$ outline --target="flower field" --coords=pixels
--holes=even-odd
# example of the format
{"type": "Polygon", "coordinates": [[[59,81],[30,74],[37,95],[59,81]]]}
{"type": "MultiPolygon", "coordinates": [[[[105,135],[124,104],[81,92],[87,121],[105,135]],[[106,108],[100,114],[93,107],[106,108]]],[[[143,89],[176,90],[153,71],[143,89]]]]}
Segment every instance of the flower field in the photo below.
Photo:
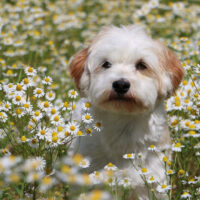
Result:
{"type": "MultiPolygon", "coordinates": [[[[155,0],[108,0],[21,0],[0,0],[0,7],[0,199],[12,200],[17,199],[28,199],[103,200],[126,200],[131,192],[131,180],[125,176],[121,176],[123,170],[119,169],[112,163],[108,163],[102,171],[96,171],[90,174],[81,172],[90,165],[89,159],[72,152],[70,148],[75,138],[87,135],[100,134],[104,126],[90,114],[91,102],[87,101],[83,102],[82,107],[81,120],[72,120],[73,113],[76,109],[77,103],[80,97],[69,74],[69,63],[72,56],[88,44],[96,33],[104,26],[113,24],[118,26],[122,25],[139,24],[154,38],[163,42],[177,54],[185,70],[185,77],[176,93],[166,101],[166,109],[171,136],[173,154],[172,158],[165,157],[161,160],[166,171],[166,181],[160,184],[142,163],[136,167],[134,163],[134,159],[140,159],[143,155],[130,152],[122,157],[125,159],[129,159],[142,178],[149,192],[149,200],[163,200],[157,197],[157,193],[166,193],[169,200],[176,200],[185,199],[196,200],[200,199],[200,2],[196,0],[181,1],[155,0]]],[[[147,150],[158,156],[160,150],[152,144],[147,150]]]]}

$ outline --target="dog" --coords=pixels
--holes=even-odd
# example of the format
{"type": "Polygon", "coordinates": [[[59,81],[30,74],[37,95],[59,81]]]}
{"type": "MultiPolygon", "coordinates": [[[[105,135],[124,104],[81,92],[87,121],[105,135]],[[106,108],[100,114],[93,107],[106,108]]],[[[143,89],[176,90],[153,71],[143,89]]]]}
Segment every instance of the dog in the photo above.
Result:
{"type": "MultiPolygon", "coordinates": [[[[131,166],[129,161],[123,159],[123,155],[129,153],[142,154],[142,166],[146,167],[152,174],[158,182],[162,184],[166,177],[162,161],[163,154],[160,152],[158,156],[147,150],[150,145],[155,145],[160,151],[165,151],[170,158],[169,148],[171,144],[170,135],[167,124],[164,103],[165,99],[174,93],[178,87],[184,75],[184,70],[174,53],[160,42],[155,40],[148,36],[142,28],[135,25],[130,26],[120,26],[122,27],[111,26],[103,28],[92,41],[90,45],[76,54],[73,58],[70,64],[70,73],[82,98],[86,98],[90,99],[92,106],[92,114],[102,122],[103,128],[102,133],[89,136],[82,137],[79,146],[79,153],[85,156],[90,157],[91,161],[90,171],[99,170],[111,162],[121,169],[127,169],[128,176],[132,178],[132,184],[136,191],[139,199],[145,200],[149,199],[142,180],[137,171],[131,166]]],[[[138,199],[133,196],[129,199],[138,199]]],[[[80,115],[80,109],[77,114],[80,115]]],[[[163,196],[162,200],[167,197],[163,196]]]]}

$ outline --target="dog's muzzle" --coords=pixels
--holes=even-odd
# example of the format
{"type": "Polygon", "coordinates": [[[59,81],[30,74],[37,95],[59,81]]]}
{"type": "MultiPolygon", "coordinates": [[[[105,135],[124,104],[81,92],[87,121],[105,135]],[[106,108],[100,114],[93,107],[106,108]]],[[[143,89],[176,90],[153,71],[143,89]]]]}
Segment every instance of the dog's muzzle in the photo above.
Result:
{"type": "Polygon", "coordinates": [[[123,95],[128,91],[130,87],[130,83],[124,79],[119,79],[121,80],[114,81],[112,85],[112,87],[117,94],[119,95],[123,95]]]}

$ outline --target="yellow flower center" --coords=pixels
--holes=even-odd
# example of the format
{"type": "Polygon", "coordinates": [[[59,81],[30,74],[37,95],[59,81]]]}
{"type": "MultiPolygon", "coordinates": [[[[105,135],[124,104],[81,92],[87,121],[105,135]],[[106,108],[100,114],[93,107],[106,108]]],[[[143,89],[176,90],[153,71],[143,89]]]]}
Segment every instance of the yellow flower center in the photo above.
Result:
{"type": "Polygon", "coordinates": [[[24,84],[28,84],[29,82],[28,78],[25,78],[24,80],[24,84]]]}
{"type": "Polygon", "coordinates": [[[22,136],[21,139],[22,142],[25,142],[27,140],[26,136],[22,136]]]}
{"type": "Polygon", "coordinates": [[[48,95],[50,98],[53,97],[53,93],[51,91],[48,95]]]}
{"type": "Polygon", "coordinates": [[[152,149],[155,148],[155,145],[150,145],[151,150],[152,149]]]}
{"type": "Polygon", "coordinates": [[[43,91],[39,89],[35,92],[38,94],[41,94],[42,92],[43,91]]]}
{"type": "Polygon", "coordinates": [[[52,108],[51,110],[51,114],[55,114],[56,113],[56,109],[52,108]]]}
{"type": "Polygon", "coordinates": [[[181,142],[180,144],[179,142],[174,145],[174,146],[178,148],[181,147],[181,142]]]}
{"type": "Polygon", "coordinates": [[[167,162],[168,160],[167,156],[164,156],[163,158],[163,162],[167,162]]]}
{"type": "Polygon", "coordinates": [[[16,96],[16,101],[20,101],[21,99],[21,97],[20,96],[16,96]]]}
{"type": "Polygon", "coordinates": [[[141,169],[142,173],[146,173],[148,171],[147,168],[143,168],[141,169]]]}
{"type": "Polygon", "coordinates": [[[67,131],[65,131],[65,135],[66,137],[69,136],[69,132],[67,131]]]}
{"type": "Polygon", "coordinates": [[[55,116],[54,119],[54,121],[58,122],[59,120],[59,116],[55,116]]]}
{"type": "Polygon", "coordinates": [[[35,112],[35,116],[39,116],[40,113],[37,111],[35,112]]]}
{"type": "Polygon", "coordinates": [[[20,178],[19,175],[15,174],[11,174],[13,175],[9,175],[11,176],[9,177],[11,181],[17,183],[15,182],[19,182],[20,178]]]}
{"type": "Polygon", "coordinates": [[[45,102],[44,105],[45,108],[48,108],[49,106],[49,102],[45,102]]]}
{"type": "Polygon", "coordinates": [[[55,137],[52,137],[52,142],[56,143],[58,141],[58,137],[57,136],[53,136],[55,137]]]}
{"type": "Polygon", "coordinates": [[[88,115],[85,115],[85,119],[88,120],[91,118],[90,115],[86,114],[88,115]]]}
{"type": "Polygon", "coordinates": [[[33,140],[32,138],[32,144],[36,144],[37,142],[38,141],[34,138],[33,140]]]}
{"type": "Polygon", "coordinates": [[[82,131],[78,131],[77,134],[78,136],[82,136],[83,134],[83,132],[82,131]]]}
{"type": "Polygon", "coordinates": [[[151,176],[150,179],[152,181],[154,181],[155,180],[153,176],[151,176]]]}
{"type": "Polygon", "coordinates": [[[58,136],[58,133],[54,131],[53,133],[52,131],[52,137],[58,136]]]}
{"type": "Polygon", "coordinates": [[[127,157],[130,158],[132,157],[132,154],[127,154],[127,157]]]}
{"type": "Polygon", "coordinates": [[[48,78],[49,77],[45,78],[45,82],[49,82],[51,80],[48,78]]]}
{"type": "Polygon", "coordinates": [[[29,103],[28,105],[27,103],[23,105],[25,108],[29,108],[29,103]]]}
{"type": "Polygon", "coordinates": [[[18,108],[16,110],[16,114],[18,114],[18,115],[22,113],[22,110],[18,108]]]}
{"type": "Polygon", "coordinates": [[[59,132],[63,131],[63,127],[59,126],[57,128],[58,133],[59,132]]]}
{"type": "Polygon", "coordinates": [[[5,108],[9,108],[9,104],[5,104],[5,108]]]}
{"type": "Polygon", "coordinates": [[[75,91],[71,91],[71,95],[75,95],[75,91]]]}
{"type": "Polygon", "coordinates": [[[86,131],[87,134],[91,134],[92,133],[92,129],[88,128],[86,131]]]}
{"type": "Polygon", "coordinates": [[[66,109],[69,105],[69,103],[67,101],[64,103],[64,107],[66,107],[66,109]]]}
{"type": "Polygon", "coordinates": [[[164,184],[160,187],[162,187],[162,189],[164,189],[168,186],[164,184]]]}
{"type": "Polygon", "coordinates": [[[41,130],[40,133],[41,135],[45,135],[46,131],[45,130],[41,130]]]}
{"type": "Polygon", "coordinates": [[[43,178],[42,181],[43,184],[46,185],[50,184],[52,180],[51,179],[49,176],[47,176],[43,178]]]}
{"type": "Polygon", "coordinates": [[[71,131],[74,131],[75,130],[75,126],[73,125],[71,125],[70,128],[71,131]]]}
{"type": "Polygon", "coordinates": [[[110,161],[107,166],[109,167],[113,167],[114,166],[110,161]]]}
{"type": "Polygon", "coordinates": [[[28,72],[31,72],[29,73],[33,72],[33,68],[31,67],[29,67],[28,70],[28,72]]]}
{"type": "Polygon", "coordinates": [[[85,105],[86,108],[90,108],[91,106],[92,105],[88,102],[86,102],[85,105]]]}

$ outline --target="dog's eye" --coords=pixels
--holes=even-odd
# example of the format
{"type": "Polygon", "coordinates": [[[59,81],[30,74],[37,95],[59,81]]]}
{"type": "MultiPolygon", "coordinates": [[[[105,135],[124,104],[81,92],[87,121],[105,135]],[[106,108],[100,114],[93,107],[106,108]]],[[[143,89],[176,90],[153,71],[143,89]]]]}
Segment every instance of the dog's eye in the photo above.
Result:
{"type": "Polygon", "coordinates": [[[139,70],[143,70],[147,69],[147,67],[145,63],[140,61],[140,63],[139,61],[136,65],[136,69],[139,70]]]}
{"type": "Polygon", "coordinates": [[[110,63],[107,61],[105,61],[102,65],[103,68],[107,68],[106,69],[111,67],[111,63],[110,63]]]}

